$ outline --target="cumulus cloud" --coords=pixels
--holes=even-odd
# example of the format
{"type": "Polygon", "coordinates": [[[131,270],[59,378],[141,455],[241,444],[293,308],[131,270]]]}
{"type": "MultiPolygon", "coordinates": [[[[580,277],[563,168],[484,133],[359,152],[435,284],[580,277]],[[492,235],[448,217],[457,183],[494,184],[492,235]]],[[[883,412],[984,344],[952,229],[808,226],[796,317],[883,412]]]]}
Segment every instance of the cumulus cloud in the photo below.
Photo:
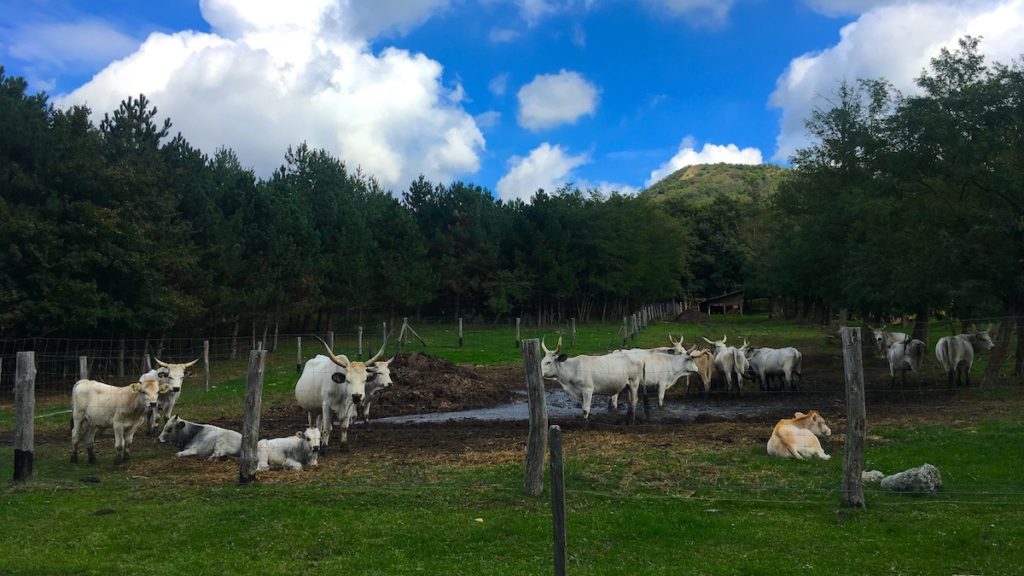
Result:
{"type": "Polygon", "coordinates": [[[828,107],[827,97],[832,97],[842,80],[853,82],[861,78],[885,78],[903,93],[916,93],[914,81],[943,47],[955,49],[957,40],[966,35],[983,37],[980,48],[990,61],[1009,62],[1024,51],[1024,0],[1004,0],[998,3],[989,1],[898,4],[870,10],[842,29],[836,45],[821,52],[802,55],[792,60],[786,70],[777,80],[776,88],[770,98],[770,105],[782,109],[780,128],[773,160],[787,161],[798,148],[809,145],[804,123],[814,109],[828,107]]]}
{"type": "Polygon", "coordinates": [[[579,73],[562,69],[558,74],[537,75],[530,83],[523,86],[517,93],[519,105],[518,121],[521,126],[534,131],[551,128],[564,124],[573,123],[582,116],[594,114],[597,106],[599,90],[579,73]]]}
{"type": "Polygon", "coordinates": [[[645,4],[653,11],[665,14],[670,17],[683,17],[697,23],[704,23],[717,25],[725,22],[735,0],[645,0],[645,4]]]}
{"type": "Polygon", "coordinates": [[[571,172],[577,167],[589,162],[589,154],[571,155],[559,145],[551,145],[545,142],[530,152],[527,157],[514,157],[509,160],[509,171],[497,182],[496,191],[499,198],[506,201],[518,198],[528,200],[537,190],[542,188],[549,193],[571,180],[571,172]]]}
{"type": "MultiPolygon", "coordinates": [[[[485,141],[475,121],[461,106],[462,86],[445,87],[440,64],[424,55],[391,48],[372,54],[363,38],[339,34],[348,24],[369,16],[349,9],[352,3],[326,0],[284,4],[270,0],[203,0],[201,9],[216,33],[151,34],[136,52],[102,70],[90,82],[56,101],[60,106],[87,103],[97,116],[114,109],[126,98],[143,92],[190,142],[209,153],[224,145],[236,151],[244,164],[253,166],[259,175],[268,176],[282,161],[286,147],[306,141],[311,147],[324,148],[348,164],[376,177],[384,186],[399,190],[422,173],[435,181],[477,171],[485,141]]],[[[408,2],[415,16],[373,17],[376,29],[399,29],[446,2],[408,2]]]]}
{"type": "Polygon", "coordinates": [[[674,172],[689,165],[722,163],[755,165],[763,163],[761,151],[753,147],[749,147],[741,149],[735,144],[720,145],[709,143],[705,143],[700,151],[696,151],[694,139],[688,136],[682,140],[677,153],[669,160],[654,170],[646,181],[645,186],[650,186],[674,172]]]}

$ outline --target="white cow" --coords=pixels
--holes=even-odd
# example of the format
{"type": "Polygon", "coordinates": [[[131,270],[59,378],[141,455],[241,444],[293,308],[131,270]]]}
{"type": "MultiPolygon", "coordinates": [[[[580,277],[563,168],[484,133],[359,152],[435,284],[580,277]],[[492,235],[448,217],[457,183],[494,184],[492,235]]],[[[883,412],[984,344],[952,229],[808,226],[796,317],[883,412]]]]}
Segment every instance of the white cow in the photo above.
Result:
{"type": "Polygon", "coordinates": [[[319,355],[307,361],[297,382],[295,392],[298,404],[307,411],[308,421],[312,423],[312,416],[316,413],[316,425],[320,432],[320,452],[326,451],[332,428],[331,412],[337,413],[341,428],[341,448],[347,451],[347,434],[350,424],[356,413],[356,407],[362,403],[366,395],[366,383],[377,376],[377,360],[383,355],[386,345],[386,340],[378,353],[365,362],[349,361],[345,355],[335,355],[326,342],[317,337],[327,350],[328,356],[319,355]]]}
{"type": "Polygon", "coordinates": [[[715,356],[714,365],[717,372],[721,373],[725,381],[727,391],[731,392],[734,381],[737,393],[741,394],[743,377],[749,367],[748,361],[742,351],[732,346],[726,346],[727,336],[723,336],[723,340],[711,341],[706,338],[703,339],[713,346],[715,356]]]}
{"type": "Polygon", "coordinates": [[[194,456],[214,460],[226,457],[239,457],[241,450],[242,435],[238,432],[211,425],[198,424],[181,419],[176,414],[166,422],[158,439],[162,443],[174,443],[180,451],[175,454],[179,457],[194,456]]]}
{"type": "Polygon", "coordinates": [[[124,387],[111,386],[97,381],[84,379],[75,383],[72,393],[73,428],[71,438],[71,463],[77,463],[80,439],[84,436],[90,465],[96,462],[94,436],[99,429],[112,428],[115,440],[115,464],[127,462],[135,432],[146,421],[147,413],[156,410],[159,393],[165,392],[167,387],[154,378],[148,378],[124,387]]]}
{"type": "Polygon", "coordinates": [[[168,386],[168,391],[160,393],[157,410],[153,412],[150,421],[150,430],[154,431],[159,427],[160,422],[170,418],[173,414],[173,409],[179,397],[184,378],[192,374],[188,369],[198,362],[198,358],[192,362],[176,364],[164,362],[154,356],[154,361],[160,366],[140,376],[140,381],[144,378],[157,377],[161,384],[168,386]]]}
{"type": "Polygon", "coordinates": [[[961,373],[965,374],[965,385],[970,386],[970,370],[973,364],[975,355],[992,349],[994,344],[989,333],[992,327],[990,323],[986,330],[980,332],[972,325],[972,333],[943,337],[936,344],[935,353],[938,360],[948,374],[950,386],[959,386],[961,373]]]}
{"type": "Polygon", "coordinates": [[[297,471],[305,466],[317,466],[320,443],[321,438],[319,428],[309,427],[305,431],[301,431],[290,437],[260,440],[257,444],[257,471],[264,471],[274,468],[283,468],[297,471]]]}
{"type": "Polygon", "coordinates": [[[895,371],[901,372],[902,385],[906,385],[906,371],[912,371],[915,375],[919,372],[926,353],[926,346],[923,341],[916,339],[890,344],[883,352],[889,364],[891,379],[891,388],[895,386],[895,371]]]}
{"type": "Polygon", "coordinates": [[[362,415],[364,427],[368,428],[369,424],[368,420],[372,401],[374,397],[380,392],[393,384],[391,377],[389,368],[390,360],[384,361],[377,360],[373,366],[373,370],[368,370],[363,403],[362,415]]]}
{"type": "Polygon", "coordinates": [[[663,407],[665,393],[679,378],[693,374],[698,373],[698,368],[686,350],[673,347],[660,347],[651,349],[634,349],[622,350],[618,352],[631,356],[643,364],[641,385],[645,387],[652,385],[657,385],[659,407],[663,407]]]}
{"type": "Polygon", "coordinates": [[[817,411],[812,410],[807,414],[796,412],[794,418],[780,420],[773,429],[772,435],[767,444],[767,451],[769,455],[785,458],[807,459],[816,456],[827,461],[831,457],[823,451],[818,436],[830,436],[831,432],[824,420],[817,411]]]}
{"type": "Polygon", "coordinates": [[[796,348],[790,347],[778,349],[764,347],[758,348],[750,348],[745,340],[741,348],[748,362],[749,369],[756,377],[760,385],[761,391],[770,389],[769,383],[772,376],[781,377],[780,389],[785,389],[787,384],[791,390],[795,390],[798,378],[801,374],[802,364],[802,355],[796,348]]]}
{"type": "Polygon", "coordinates": [[[541,362],[542,374],[545,379],[556,379],[566,392],[582,404],[584,419],[588,424],[593,394],[597,394],[615,397],[624,388],[629,387],[630,393],[629,422],[635,422],[638,397],[638,387],[642,377],[643,363],[630,355],[616,352],[601,356],[582,355],[570,358],[561,352],[562,342],[560,337],[556,350],[549,350],[543,342],[541,344],[545,355],[541,362]]]}
{"type": "Polygon", "coordinates": [[[893,344],[902,343],[911,340],[911,336],[902,332],[884,332],[888,324],[884,324],[879,328],[872,328],[873,336],[880,354],[884,357],[887,351],[893,344]]]}

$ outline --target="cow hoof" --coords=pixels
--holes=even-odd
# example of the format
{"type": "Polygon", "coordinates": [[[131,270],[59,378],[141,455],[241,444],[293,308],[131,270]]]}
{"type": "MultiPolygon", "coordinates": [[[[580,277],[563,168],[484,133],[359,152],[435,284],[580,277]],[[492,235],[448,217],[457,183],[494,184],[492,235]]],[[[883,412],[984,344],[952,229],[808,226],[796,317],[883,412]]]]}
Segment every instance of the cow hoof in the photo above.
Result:
{"type": "Polygon", "coordinates": [[[91,464],[96,464],[96,456],[94,451],[90,450],[88,452],[88,463],[91,464]]]}

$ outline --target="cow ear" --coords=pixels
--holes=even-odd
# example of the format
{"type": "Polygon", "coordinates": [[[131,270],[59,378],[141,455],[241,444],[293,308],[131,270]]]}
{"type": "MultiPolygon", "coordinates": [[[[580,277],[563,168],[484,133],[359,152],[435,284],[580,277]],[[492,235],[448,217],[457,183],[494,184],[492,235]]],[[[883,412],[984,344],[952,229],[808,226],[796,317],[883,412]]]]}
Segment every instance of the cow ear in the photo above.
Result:
{"type": "Polygon", "coordinates": [[[331,377],[332,381],[339,384],[344,383],[346,379],[344,373],[338,372],[334,372],[331,377]]]}
{"type": "Polygon", "coordinates": [[[565,354],[560,354],[556,359],[557,362],[563,362],[567,359],[567,355],[565,354]]]}
{"type": "Polygon", "coordinates": [[[795,417],[797,418],[801,418],[805,416],[807,416],[803,413],[798,411],[798,412],[795,413],[795,417]]]}
{"type": "Polygon", "coordinates": [[[180,420],[179,420],[176,425],[176,426],[179,430],[184,429],[186,423],[184,421],[180,420]]]}
{"type": "Polygon", "coordinates": [[[134,392],[139,392],[142,388],[142,387],[141,383],[137,382],[130,385],[130,389],[134,392]]]}
{"type": "Polygon", "coordinates": [[[306,436],[304,432],[302,431],[300,431],[296,433],[296,436],[300,438],[306,438],[306,436]]]}

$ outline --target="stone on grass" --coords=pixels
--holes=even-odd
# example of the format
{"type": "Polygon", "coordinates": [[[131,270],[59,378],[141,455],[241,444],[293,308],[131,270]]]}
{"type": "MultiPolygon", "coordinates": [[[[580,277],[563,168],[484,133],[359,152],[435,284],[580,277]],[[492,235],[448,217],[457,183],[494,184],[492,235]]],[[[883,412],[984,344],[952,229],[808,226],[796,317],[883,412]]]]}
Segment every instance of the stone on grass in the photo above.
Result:
{"type": "Polygon", "coordinates": [[[885,476],[883,472],[876,470],[862,472],[862,482],[872,483],[881,481],[885,476]]]}
{"type": "Polygon", "coordinates": [[[918,493],[935,493],[942,485],[940,473],[934,466],[926,463],[920,467],[912,469],[886,477],[881,480],[881,488],[892,491],[918,493]]]}

